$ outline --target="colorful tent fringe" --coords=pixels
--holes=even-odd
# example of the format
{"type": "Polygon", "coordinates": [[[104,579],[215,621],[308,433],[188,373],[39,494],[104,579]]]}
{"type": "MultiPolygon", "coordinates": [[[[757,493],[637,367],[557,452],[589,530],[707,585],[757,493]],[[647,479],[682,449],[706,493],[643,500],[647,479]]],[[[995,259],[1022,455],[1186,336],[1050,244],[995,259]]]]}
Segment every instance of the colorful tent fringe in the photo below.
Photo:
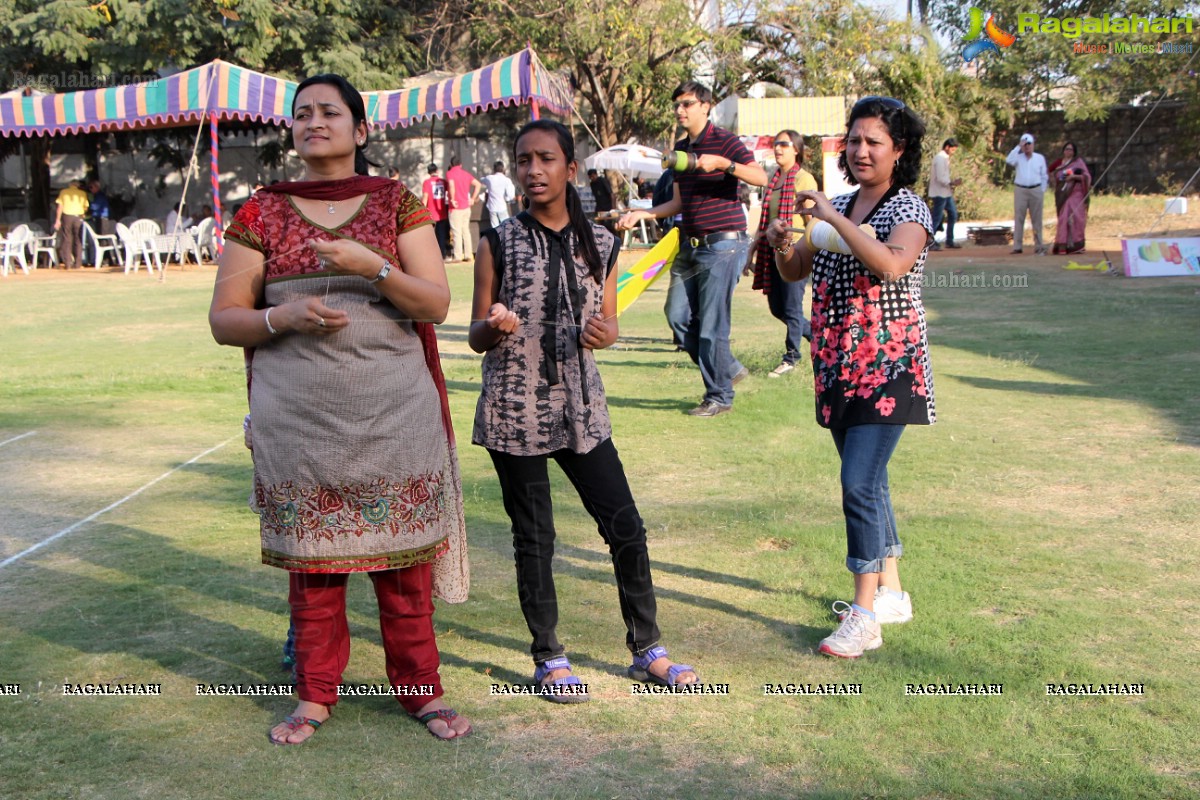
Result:
{"type": "MultiPolygon", "coordinates": [[[[290,107],[297,83],[218,60],[196,68],[148,82],[60,94],[0,97],[0,136],[57,135],[136,128],[169,127],[197,123],[215,113],[220,120],[238,119],[280,124],[290,121],[290,107]]],[[[573,104],[570,86],[564,77],[546,70],[531,49],[527,49],[477,70],[424,87],[363,93],[371,122],[380,127],[397,127],[439,116],[460,116],[513,104],[532,103],[542,105],[561,115],[568,115],[573,104]]]]}

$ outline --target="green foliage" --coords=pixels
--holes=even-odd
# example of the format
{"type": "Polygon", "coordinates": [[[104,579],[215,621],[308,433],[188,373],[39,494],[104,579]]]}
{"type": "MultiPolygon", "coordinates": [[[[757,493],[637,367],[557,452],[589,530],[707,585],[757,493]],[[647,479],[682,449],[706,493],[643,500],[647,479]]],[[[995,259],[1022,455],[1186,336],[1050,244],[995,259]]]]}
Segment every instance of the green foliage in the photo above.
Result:
{"type": "MultiPolygon", "coordinates": [[[[979,192],[996,167],[991,145],[996,126],[1007,122],[1010,111],[1003,93],[978,81],[939,57],[938,46],[928,28],[915,27],[910,22],[890,20],[883,11],[848,0],[823,0],[813,3],[794,3],[760,15],[754,36],[762,48],[758,62],[763,78],[775,81],[798,95],[811,96],[881,94],[901,98],[914,109],[927,126],[922,163],[928,166],[946,138],[957,137],[962,146],[955,160],[955,174],[965,181],[956,193],[960,212],[968,217],[978,212],[979,192]]],[[[916,190],[924,191],[925,177],[916,190]]]]}
{"type": "MultiPolygon", "coordinates": [[[[18,0],[0,12],[0,25],[9,34],[10,44],[0,50],[0,73],[49,74],[57,79],[69,71],[95,76],[124,76],[190,68],[218,58],[251,68],[295,78],[321,71],[338,71],[362,89],[394,87],[419,60],[419,48],[407,39],[421,3],[397,6],[384,0],[320,0],[313,2],[257,0],[107,0],[110,21],[81,0],[18,0]]],[[[54,85],[54,79],[42,89],[49,91],[91,87],[54,85]]]]}
{"type": "MultiPolygon", "coordinates": [[[[1000,177],[994,172],[1003,168],[1003,158],[997,158],[992,148],[993,135],[998,124],[1005,120],[1008,109],[1001,91],[986,86],[970,75],[949,68],[938,58],[937,45],[927,30],[920,46],[898,52],[879,65],[877,73],[882,92],[905,100],[925,122],[927,131],[923,146],[924,154],[922,161],[927,170],[945,140],[952,136],[960,141],[960,149],[954,159],[954,174],[965,182],[954,192],[959,211],[964,217],[975,217],[980,211],[981,192],[987,183],[1000,177]]],[[[928,177],[926,173],[916,191],[923,191],[928,177]]]]}
{"type": "Polygon", "coordinates": [[[732,38],[731,33],[710,37],[702,30],[689,3],[684,0],[630,0],[618,4],[604,0],[531,0],[517,9],[505,0],[484,0],[470,4],[470,18],[464,21],[473,38],[473,47],[480,56],[513,50],[512,42],[530,42],[549,69],[568,69],[581,96],[594,114],[597,135],[605,147],[636,136],[653,141],[668,137],[675,129],[668,98],[676,85],[691,76],[690,57],[701,42],[732,38]]]}
{"type": "MultiPolygon", "coordinates": [[[[1184,0],[1130,0],[1117,6],[1092,0],[1065,0],[1048,5],[1030,0],[999,0],[987,4],[984,11],[994,15],[1000,28],[1018,36],[1017,41],[1000,54],[986,53],[979,58],[979,81],[1003,92],[1015,116],[1042,109],[1064,109],[1068,121],[1105,119],[1110,105],[1166,96],[1196,100],[1196,79],[1185,70],[1190,60],[1185,56],[1159,55],[1075,54],[1074,43],[1111,45],[1115,41],[1150,44],[1165,41],[1185,43],[1194,40],[1194,35],[1150,33],[1126,34],[1082,34],[1076,36],[1028,31],[1018,34],[1018,14],[1034,14],[1054,18],[1119,16],[1188,17],[1195,11],[1195,3],[1184,0]]],[[[959,44],[967,28],[969,5],[947,0],[935,0],[931,12],[935,28],[959,44]]]]}
{"type": "Polygon", "coordinates": [[[803,96],[866,95],[885,89],[881,79],[881,68],[908,50],[919,38],[917,30],[908,23],[890,20],[884,11],[849,0],[818,0],[814,2],[790,2],[778,7],[769,6],[760,13],[751,36],[763,47],[756,61],[762,77],[780,84],[803,96]]]}

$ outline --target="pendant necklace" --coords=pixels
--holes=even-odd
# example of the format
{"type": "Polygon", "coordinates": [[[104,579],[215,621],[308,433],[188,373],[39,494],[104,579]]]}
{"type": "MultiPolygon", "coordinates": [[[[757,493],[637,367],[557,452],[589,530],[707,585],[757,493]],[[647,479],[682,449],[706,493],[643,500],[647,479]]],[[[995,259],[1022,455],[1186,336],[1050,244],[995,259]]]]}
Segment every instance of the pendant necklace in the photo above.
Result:
{"type": "Polygon", "coordinates": [[[336,209],[333,201],[326,201],[328,214],[332,215],[336,213],[336,209]]]}

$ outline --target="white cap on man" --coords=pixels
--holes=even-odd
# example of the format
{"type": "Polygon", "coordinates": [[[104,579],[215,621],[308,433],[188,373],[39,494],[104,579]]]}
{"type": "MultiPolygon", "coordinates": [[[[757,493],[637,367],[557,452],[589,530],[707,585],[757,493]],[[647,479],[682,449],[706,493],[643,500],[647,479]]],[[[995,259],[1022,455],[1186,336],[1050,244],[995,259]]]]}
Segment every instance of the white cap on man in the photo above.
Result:
{"type": "Polygon", "coordinates": [[[1024,144],[1028,143],[1030,144],[1034,143],[1034,137],[1029,133],[1024,133],[1020,138],[1020,144],[1024,144]]]}

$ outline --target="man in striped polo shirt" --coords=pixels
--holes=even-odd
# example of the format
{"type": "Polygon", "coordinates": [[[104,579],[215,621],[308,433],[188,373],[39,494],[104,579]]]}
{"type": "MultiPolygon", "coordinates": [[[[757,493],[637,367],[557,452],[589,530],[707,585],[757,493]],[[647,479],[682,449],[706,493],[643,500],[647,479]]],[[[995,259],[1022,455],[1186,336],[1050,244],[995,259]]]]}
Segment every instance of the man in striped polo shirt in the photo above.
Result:
{"type": "Polygon", "coordinates": [[[691,80],[680,85],[672,94],[677,122],[687,135],[675,143],[675,150],[694,155],[694,168],[677,173],[672,200],[647,209],[628,212],[618,222],[620,229],[630,229],[643,219],[669,218],[682,213],[680,251],[671,268],[672,288],[666,310],[669,324],[701,372],[706,392],[700,404],[688,412],[691,416],[710,417],[732,410],[735,383],[749,374],[730,350],[731,299],[751,244],[746,232],[746,219],[738,194],[739,180],[758,187],[767,184],[767,174],[735,135],[712,124],[708,118],[714,102],[710,88],[691,80]]]}

